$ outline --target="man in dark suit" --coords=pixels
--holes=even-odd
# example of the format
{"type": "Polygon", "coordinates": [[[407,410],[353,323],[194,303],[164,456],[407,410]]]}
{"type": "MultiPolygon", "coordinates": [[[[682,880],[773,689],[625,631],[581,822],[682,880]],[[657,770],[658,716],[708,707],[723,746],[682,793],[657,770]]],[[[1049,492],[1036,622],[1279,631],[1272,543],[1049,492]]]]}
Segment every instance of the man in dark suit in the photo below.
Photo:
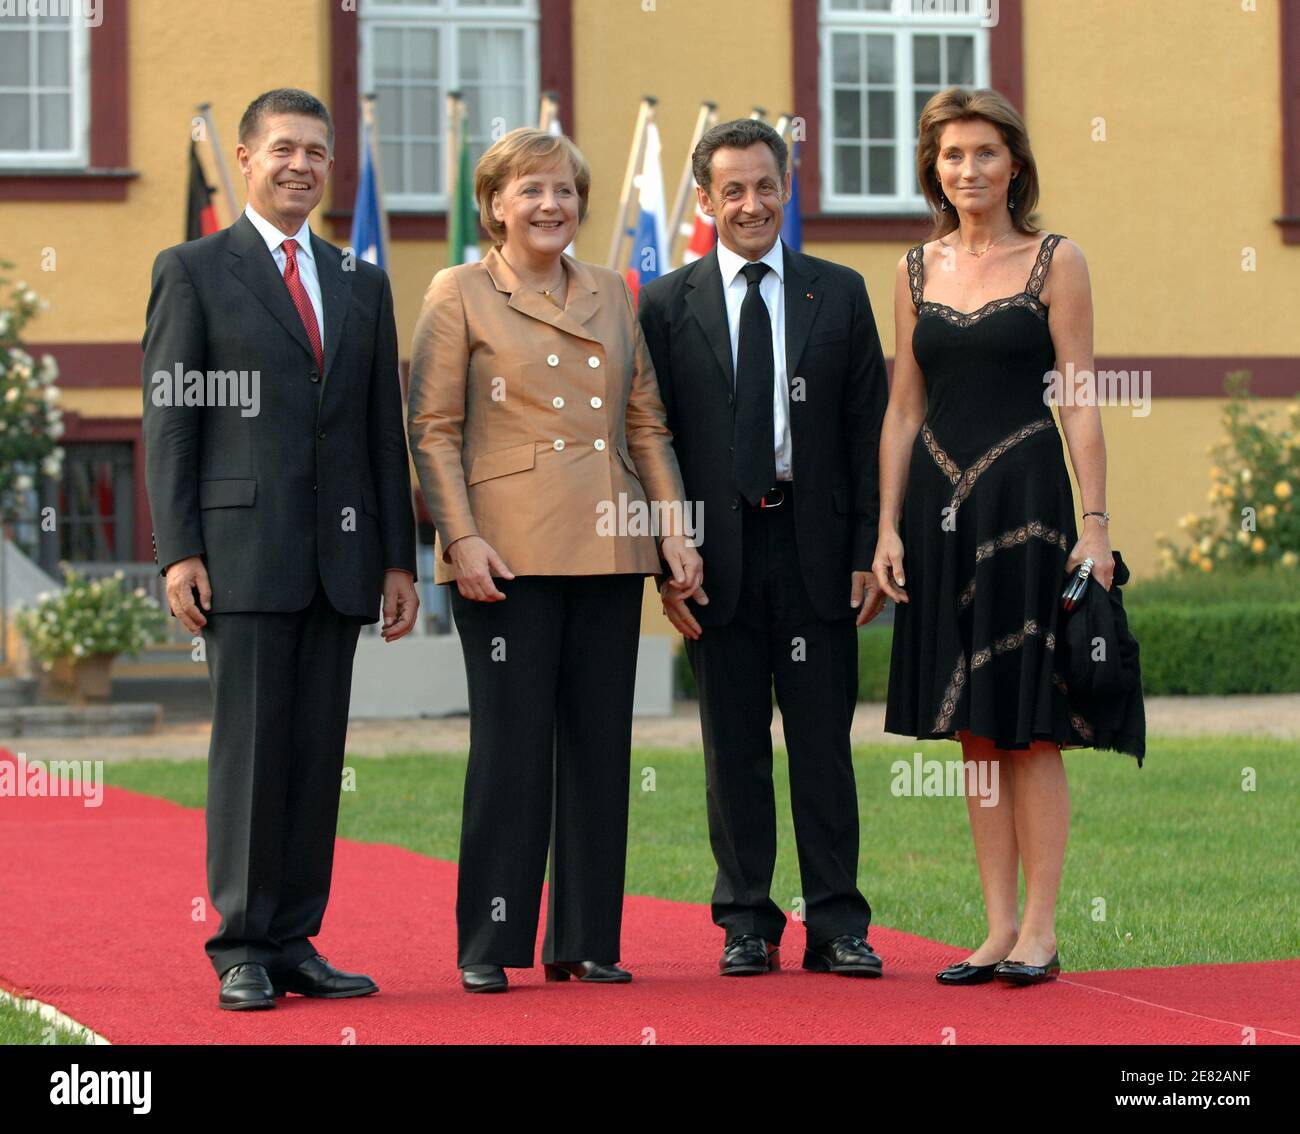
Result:
{"type": "Polygon", "coordinates": [[[807,930],[804,969],[850,975],[880,976],[881,962],[866,940],[871,908],[857,887],[858,813],[849,737],[857,692],[856,629],[879,613],[884,599],[870,572],[876,542],[878,441],[888,391],[884,361],[863,279],[848,268],[792,251],[778,239],[790,191],[787,146],[770,125],[747,119],[717,125],[702,137],[692,157],[699,204],[716,223],[719,244],[710,254],[643,287],[638,314],[654,363],[688,498],[702,508],[704,580],[694,599],[683,601],[670,578],[660,587],[666,614],[684,637],[699,693],[705,755],[710,839],[718,870],[712,909],[726,936],[720,967],[725,976],[774,970],[786,917],[769,895],[776,849],[770,724],[773,683],[783,718],[803,894],[795,907],[807,930]]]}
{"type": "Polygon", "coordinates": [[[382,600],[384,638],[391,643],[408,632],[416,617],[414,533],[392,298],[387,275],[311,234],[306,218],[321,199],[332,164],[333,126],[325,105],[305,91],[278,88],[255,99],[240,121],[237,157],[248,186],[246,211],[229,229],[161,252],[155,262],[144,339],[144,437],[156,559],[166,575],[170,611],[204,640],[214,703],[207,798],[207,883],[222,924],[205,948],[221,980],[219,1005],[228,1009],[270,1008],[284,991],[337,999],[378,991],[368,975],[340,972],[318,955],[310,939],[319,932],[330,886],[354,655],[361,625],[377,621],[382,600]]]}

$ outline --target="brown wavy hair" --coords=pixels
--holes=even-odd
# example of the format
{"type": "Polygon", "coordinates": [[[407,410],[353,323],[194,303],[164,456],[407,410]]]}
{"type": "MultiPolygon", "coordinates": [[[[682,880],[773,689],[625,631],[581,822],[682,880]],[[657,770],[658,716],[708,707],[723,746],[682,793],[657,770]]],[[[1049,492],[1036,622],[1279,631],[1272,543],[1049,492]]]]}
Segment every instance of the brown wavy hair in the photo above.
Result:
{"type": "Polygon", "coordinates": [[[922,110],[918,125],[917,168],[918,179],[931,213],[933,228],[929,240],[938,239],[957,229],[959,224],[955,208],[950,201],[947,211],[940,208],[944,198],[935,170],[943,128],[952,121],[983,120],[993,125],[1021,167],[1007,191],[1014,208],[1010,213],[1014,226],[1023,233],[1032,234],[1041,231],[1028,219],[1038,205],[1039,184],[1036,164],[1022,117],[1007,99],[996,90],[950,87],[933,95],[922,110]]]}

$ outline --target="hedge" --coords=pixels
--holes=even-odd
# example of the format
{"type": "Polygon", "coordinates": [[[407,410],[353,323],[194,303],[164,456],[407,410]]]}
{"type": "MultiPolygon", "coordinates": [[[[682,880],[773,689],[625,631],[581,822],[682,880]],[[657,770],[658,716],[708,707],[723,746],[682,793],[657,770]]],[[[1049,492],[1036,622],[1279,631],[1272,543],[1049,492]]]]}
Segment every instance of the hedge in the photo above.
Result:
{"type": "MultiPolygon", "coordinates": [[[[1300,692],[1300,602],[1288,577],[1265,578],[1260,574],[1236,588],[1227,578],[1216,581],[1217,585],[1191,580],[1156,581],[1133,588],[1132,601],[1125,594],[1130,626],[1140,645],[1144,692],[1148,695],[1209,695],[1285,693],[1300,692]]],[[[887,690],[892,624],[879,622],[858,631],[860,701],[884,701],[887,690]]],[[[694,699],[697,690],[683,649],[676,657],[677,696],[694,699]]]]}

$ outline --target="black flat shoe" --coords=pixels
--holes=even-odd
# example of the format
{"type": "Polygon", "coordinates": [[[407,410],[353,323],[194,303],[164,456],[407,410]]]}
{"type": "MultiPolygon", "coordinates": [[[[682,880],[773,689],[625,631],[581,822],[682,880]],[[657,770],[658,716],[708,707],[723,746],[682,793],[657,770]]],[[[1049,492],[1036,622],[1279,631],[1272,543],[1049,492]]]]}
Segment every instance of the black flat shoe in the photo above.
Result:
{"type": "Polygon", "coordinates": [[[721,975],[756,975],[779,969],[779,945],[770,942],[756,934],[741,934],[727,939],[719,965],[721,975]]]}
{"type": "Polygon", "coordinates": [[[973,965],[968,962],[962,962],[950,966],[936,974],[936,979],[939,983],[947,985],[973,985],[991,982],[994,978],[995,970],[1001,962],[984,965],[973,965]]]}
{"type": "Polygon", "coordinates": [[[363,996],[378,992],[378,986],[371,978],[363,974],[343,972],[330,965],[323,956],[317,954],[290,971],[276,973],[272,980],[277,997],[292,992],[308,997],[336,999],[363,996]]]}
{"type": "Polygon", "coordinates": [[[856,935],[842,935],[815,947],[805,948],[802,968],[809,971],[831,973],[848,976],[881,977],[883,972],[883,962],[864,938],[856,935]]]}
{"type": "Polygon", "coordinates": [[[476,964],[462,967],[461,972],[461,981],[463,989],[468,992],[505,992],[509,986],[504,969],[500,966],[488,964],[476,964]]]}
{"type": "Polygon", "coordinates": [[[626,983],[632,981],[632,974],[614,964],[588,961],[545,963],[544,968],[546,982],[561,982],[569,980],[571,976],[581,981],[597,983],[626,983]]]}
{"type": "Polygon", "coordinates": [[[219,1007],[226,1010],[257,1010],[275,1008],[274,989],[267,970],[261,963],[238,963],[222,974],[219,996],[219,1007]]]}
{"type": "Polygon", "coordinates": [[[996,978],[1005,982],[1018,985],[1027,985],[1036,984],[1055,979],[1060,971],[1059,954],[1055,952],[1047,964],[1042,966],[1035,966],[1012,960],[1006,960],[996,965],[994,974],[996,978]]]}

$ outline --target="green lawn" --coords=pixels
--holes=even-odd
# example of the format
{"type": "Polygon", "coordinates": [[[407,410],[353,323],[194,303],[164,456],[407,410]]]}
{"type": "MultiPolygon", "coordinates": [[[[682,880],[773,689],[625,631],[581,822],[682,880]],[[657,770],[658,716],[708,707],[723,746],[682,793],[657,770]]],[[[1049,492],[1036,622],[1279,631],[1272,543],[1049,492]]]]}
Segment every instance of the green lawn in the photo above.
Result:
{"type": "MultiPolygon", "coordinates": [[[[1300,955],[1300,865],[1293,843],[1300,774],[1293,743],[1222,737],[1195,741],[1153,740],[1144,769],[1115,753],[1080,751],[1067,754],[1074,817],[1058,913],[1058,936],[1064,965],[1073,971],[1283,958],[1300,955]],[[1242,769],[1255,768],[1256,791],[1242,791],[1242,769]]],[[[912,753],[907,748],[868,746],[855,750],[862,836],[860,883],[880,924],[970,948],[984,937],[982,903],[963,799],[894,797],[890,763],[912,753]]],[[[714,878],[705,819],[703,764],[700,753],[640,749],[634,752],[627,892],[707,904],[714,878]],[[654,769],[655,791],[642,791],[643,769],[654,769]]],[[[400,845],[423,854],[453,860],[457,855],[464,756],[414,754],[381,758],[348,757],[357,788],[343,796],[339,835],[356,840],[400,845]]],[[[206,772],[201,762],[108,765],[107,782],[198,808],[204,802],[206,772]]],[[[787,910],[800,892],[783,753],[778,753],[776,772],[780,848],[772,895],[787,910]]],[[[915,746],[929,757],[954,759],[958,746],[934,741],[915,746]]],[[[701,933],[716,932],[702,916],[701,933]]]]}
{"type": "Polygon", "coordinates": [[[89,1041],[84,1033],[71,1031],[54,1025],[40,1017],[32,1007],[27,1007],[27,1001],[21,1007],[6,1000],[0,1002],[0,1045],[37,1045],[46,1044],[69,1045],[86,1045],[89,1041]]]}

